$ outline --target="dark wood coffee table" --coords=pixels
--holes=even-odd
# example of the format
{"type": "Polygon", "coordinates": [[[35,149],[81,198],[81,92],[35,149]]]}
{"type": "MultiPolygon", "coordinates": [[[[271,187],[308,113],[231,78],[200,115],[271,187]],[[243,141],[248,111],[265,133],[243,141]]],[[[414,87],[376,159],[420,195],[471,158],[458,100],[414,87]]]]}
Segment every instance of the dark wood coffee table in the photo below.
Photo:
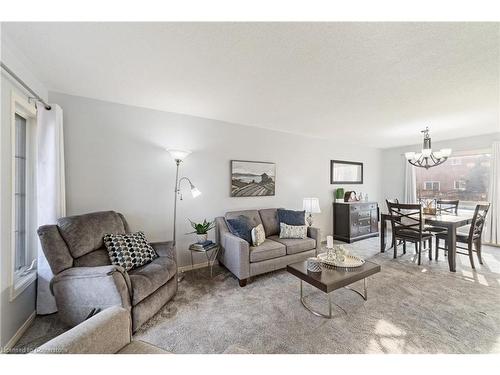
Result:
{"type": "Polygon", "coordinates": [[[315,315],[331,319],[332,317],[332,307],[331,292],[343,287],[353,291],[360,295],[365,300],[367,300],[367,278],[376,273],[380,272],[381,268],[380,265],[367,261],[362,266],[348,270],[337,269],[329,270],[324,270],[321,272],[311,272],[307,270],[307,261],[302,261],[287,266],[287,271],[294,275],[300,279],[300,300],[304,307],[315,315]],[[324,314],[311,308],[306,302],[303,293],[303,281],[313,286],[327,294],[328,300],[328,314],[324,314]],[[364,293],[358,291],[347,286],[363,279],[364,293]]]}

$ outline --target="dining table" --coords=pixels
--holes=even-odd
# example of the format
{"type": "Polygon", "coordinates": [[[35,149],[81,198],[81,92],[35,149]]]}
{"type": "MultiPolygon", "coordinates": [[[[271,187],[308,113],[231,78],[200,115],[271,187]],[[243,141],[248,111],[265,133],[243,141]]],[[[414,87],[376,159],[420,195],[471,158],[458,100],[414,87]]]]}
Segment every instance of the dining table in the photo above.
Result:
{"type": "MultiPolygon", "coordinates": [[[[434,215],[424,214],[422,217],[426,225],[442,228],[446,228],[447,232],[448,256],[449,270],[452,272],[456,272],[456,233],[458,228],[472,223],[473,218],[473,214],[467,215],[469,214],[440,214],[434,215]]],[[[385,253],[387,232],[387,222],[391,222],[391,215],[388,213],[381,213],[380,221],[381,226],[380,231],[380,251],[385,253]]]]}

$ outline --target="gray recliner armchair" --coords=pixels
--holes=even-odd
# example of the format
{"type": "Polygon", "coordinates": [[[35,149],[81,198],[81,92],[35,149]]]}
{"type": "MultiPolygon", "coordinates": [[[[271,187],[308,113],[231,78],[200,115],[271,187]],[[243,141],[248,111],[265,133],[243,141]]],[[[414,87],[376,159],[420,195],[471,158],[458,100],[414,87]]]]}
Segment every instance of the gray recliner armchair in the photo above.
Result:
{"type": "Polygon", "coordinates": [[[38,233],[44,253],[54,275],[50,285],[55,298],[61,319],[70,326],[75,326],[97,311],[116,305],[121,306],[131,312],[132,328],[134,332],[164,306],[177,292],[177,276],[176,254],[173,242],[159,242],[150,244],[159,256],[150,263],[127,272],[120,266],[112,265],[103,242],[103,236],[108,233],[118,234],[129,233],[130,229],[122,214],[110,211],[60,218],[55,225],[46,225],[39,228],[38,233]]]}

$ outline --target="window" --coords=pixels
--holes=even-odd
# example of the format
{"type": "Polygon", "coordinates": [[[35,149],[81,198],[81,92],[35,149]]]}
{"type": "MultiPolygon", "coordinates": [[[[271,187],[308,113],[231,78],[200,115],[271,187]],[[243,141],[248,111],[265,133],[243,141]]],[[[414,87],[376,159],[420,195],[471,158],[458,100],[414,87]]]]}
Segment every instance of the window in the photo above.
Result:
{"type": "Polygon", "coordinates": [[[32,265],[36,256],[36,247],[37,241],[36,237],[35,182],[34,166],[35,162],[35,147],[34,130],[36,119],[36,111],[33,105],[17,94],[12,93],[11,110],[11,126],[12,180],[12,196],[11,205],[12,209],[11,234],[12,253],[11,257],[12,261],[11,277],[10,300],[14,299],[33,282],[36,280],[36,271],[32,265]]]}
{"type": "Polygon", "coordinates": [[[416,168],[417,193],[417,197],[421,199],[456,199],[460,200],[460,209],[474,209],[477,203],[488,201],[488,195],[491,155],[489,150],[479,150],[477,151],[470,151],[456,154],[447,161],[439,166],[433,167],[427,170],[423,168],[416,168]]]}
{"type": "Polygon", "coordinates": [[[437,191],[441,190],[440,189],[440,182],[438,181],[425,181],[424,184],[424,190],[437,191]]]}
{"type": "Polygon", "coordinates": [[[455,180],[454,183],[454,189],[459,190],[465,190],[466,188],[466,181],[462,180],[455,180]]]}
{"type": "Polygon", "coordinates": [[[26,153],[27,143],[26,129],[27,125],[27,120],[23,117],[16,113],[15,116],[15,138],[16,138],[14,155],[15,161],[15,183],[14,200],[15,214],[14,231],[15,253],[15,259],[14,270],[17,272],[27,265],[27,242],[26,221],[27,217],[26,210],[27,206],[26,197],[26,187],[27,157],[26,153]]]}

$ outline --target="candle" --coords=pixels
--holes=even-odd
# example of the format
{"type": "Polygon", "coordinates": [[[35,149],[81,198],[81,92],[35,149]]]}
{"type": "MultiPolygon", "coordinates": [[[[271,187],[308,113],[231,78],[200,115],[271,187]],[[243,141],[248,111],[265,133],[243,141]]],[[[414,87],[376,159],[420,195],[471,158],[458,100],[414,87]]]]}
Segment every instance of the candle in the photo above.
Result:
{"type": "Polygon", "coordinates": [[[333,248],[333,236],[327,236],[327,248],[333,248]]]}

